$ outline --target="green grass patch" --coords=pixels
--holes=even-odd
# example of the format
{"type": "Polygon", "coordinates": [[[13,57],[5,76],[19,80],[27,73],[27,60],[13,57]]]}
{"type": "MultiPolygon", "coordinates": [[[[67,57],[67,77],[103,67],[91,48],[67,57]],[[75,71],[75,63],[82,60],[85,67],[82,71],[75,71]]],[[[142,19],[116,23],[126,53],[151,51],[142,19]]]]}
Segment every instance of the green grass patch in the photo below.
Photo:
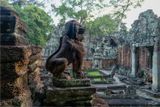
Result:
{"type": "Polygon", "coordinates": [[[102,75],[99,70],[95,69],[89,69],[91,70],[87,70],[85,71],[88,76],[102,76],[102,75]]]}
{"type": "Polygon", "coordinates": [[[102,74],[98,72],[94,72],[96,71],[92,72],[87,72],[87,75],[90,76],[101,76],[102,74]]]}

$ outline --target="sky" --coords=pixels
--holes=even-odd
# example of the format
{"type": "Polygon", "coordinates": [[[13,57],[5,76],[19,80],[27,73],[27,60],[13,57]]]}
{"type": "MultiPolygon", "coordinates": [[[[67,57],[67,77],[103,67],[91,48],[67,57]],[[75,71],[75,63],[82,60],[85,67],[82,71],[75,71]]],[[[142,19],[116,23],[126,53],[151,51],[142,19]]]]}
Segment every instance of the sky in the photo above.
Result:
{"type": "MultiPolygon", "coordinates": [[[[144,0],[144,2],[143,2],[141,7],[139,7],[132,9],[126,13],[127,17],[127,18],[122,21],[125,23],[126,23],[127,28],[131,28],[131,24],[135,21],[134,20],[138,19],[139,14],[142,12],[146,11],[148,9],[152,9],[154,13],[158,15],[160,18],[160,0],[144,0]]],[[[60,4],[60,0],[52,0],[54,4],[60,5],[58,4],[60,4]]],[[[103,10],[104,13],[109,13],[110,11],[110,9],[106,9],[108,10],[103,10]]],[[[96,14],[98,13],[96,12],[95,12],[96,14]]],[[[57,20],[56,17],[55,19],[57,20]]],[[[102,12],[101,14],[103,14],[102,12]]]]}
{"type": "Polygon", "coordinates": [[[132,23],[134,22],[134,20],[138,19],[139,14],[142,12],[147,10],[148,9],[152,9],[154,13],[158,15],[159,18],[160,16],[160,0],[145,0],[142,4],[142,6],[138,8],[134,9],[130,10],[132,11],[127,12],[127,18],[123,20],[126,24],[127,27],[130,28],[132,23]]]}

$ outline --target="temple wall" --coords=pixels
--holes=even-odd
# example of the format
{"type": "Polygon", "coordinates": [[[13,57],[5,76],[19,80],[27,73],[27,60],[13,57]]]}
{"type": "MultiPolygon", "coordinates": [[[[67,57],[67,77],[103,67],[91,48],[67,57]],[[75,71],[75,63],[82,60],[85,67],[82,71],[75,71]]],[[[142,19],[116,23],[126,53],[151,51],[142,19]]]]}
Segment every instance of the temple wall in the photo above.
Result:
{"type": "MultiPolygon", "coordinates": [[[[143,47],[140,47],[136,48],[136,56],[138,60],[137,61],[138,64],[137,65],[139,71],[144,70],[150,71],[152,66],[152,50],[151,52],[147,49],[149,48],[143,47]]],[[[131,62],[132,64],[131,57],[131,48],[127,46],[123,46],[123,47],[118,48],[118,56],[117,60],[118,64],[119,65],[126,68],[131,68],[131,62]]]]}
{"type": "Polygon", "coordinates": [[[149,59],[150,55],[150,54],[147,48],[143,47],[140,47],[138,51],[139,56],[138,54],[139,59],[138,57],[139,61],[139,69],[147,69],[145,70],[150,69],[151,69],[152,60],[149,59]]]}
{"type": "Polygon", "coordinates": [[[102,62],[102,68],[104,69],[108,69],[113,68],[111,67],[117,63],[117,61],[116,63],[117,59],[103,59],[102,62]]]}
{"type": "Polygon", "coordinates": [[[131,66],[131,50],[129,46],[124,46],[119,48],[118,49],[118,53],[117,64],[124,67],[130,68],[131,66]]]}
{"type": "Polygon", "coordinates": [[[91,69],[93,64],[92,61],[88,60],[84,60],[83,63],[82,68],[84,69],[82,70],[91,69]]]}

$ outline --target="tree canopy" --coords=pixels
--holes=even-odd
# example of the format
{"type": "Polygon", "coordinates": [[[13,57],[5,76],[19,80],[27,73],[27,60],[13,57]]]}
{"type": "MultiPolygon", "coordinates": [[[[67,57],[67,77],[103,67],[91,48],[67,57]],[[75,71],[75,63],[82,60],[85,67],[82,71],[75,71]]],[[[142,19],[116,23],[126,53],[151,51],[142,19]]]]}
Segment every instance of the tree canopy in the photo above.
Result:
{"type": "Polygon", "coordinates": [[[56,7],[55,5],[52,5],[53,9],[53,12],[56,13],[55,15],[60,17],[61,20],[60,23],[64,23],[68,18],[72,18],[78,20],[86,26],[86,29],[88,29],[89,34],[96,36],[101,35],[106,35],[111,33],[115,31],[120,29],[121,25],[123,19],[126,18],[126,12],[130,10],[132,8],[136,8],[136,7],[141,5],[141,3],[145,0],[59,0],[62,2],[60,6],[56,7]],[[106,9],[108,8],[112,8],[113,10],[113,12],[109,14],[105,13],[104,12],[104,16],[97,16],[99,13],[96,14],[96,17],[93,15],[94,10],[95,11],[101,10],[102,14],[104,9],[108,10],[106,9]]]}
{"type": "Polygon", "coordinates": [[[106,16],[99,17],[92,21],[90,21],[87,23],[86,24],[88,31],[90,34],[90,35],[97,36],[103,36],[111,33],[115,31],[116,31],[117,24],[118,24],[116,20],[115,19],[111,19],[113,18],[109,15],[104,15],[106,16]]]}
{"type": "Polygon", "coordinates": [[[58,17],[60,21],[59,20],[58,26],[64,25],[65,22],[70,18],[78,20],[81,23],[86,27],[87,31],[87,33],[91,36],[100,36],[107,35],[121,28],[119,28],[123,22],[122,21],[126,16],[126,12],[133,8],[137,8],[136,7],[141,5],[141,3],[145,0],[60,0],[60,5],[56,5],[52,3],[54,1],[50,0],[45,1],[43,0],[1,0],[1,4],[4,5],[12,7],[13,9],[17,11],[23,21],[27,24],[28,28],[27,37],[32,44],[34,44],[44,46],[47,41],[50,37],[51,33],[53,33],[53,19],[48,14],[52,15],[53,18],[58,17]],[[52,11],[48,11],[49,13],[44,12],[48,9],[46,9],[42,6],[47,4],[49,6],[48,4],[51,3],[50,7],[52,11]],[[111,13],[105,13],[105,9],[109,8],[112,7],[114,11],[111,13]],[[104,14],[100,16],[98,12],[95,18],[95,14],[92,13],[96,11],[99,11],[103,13],[104,12],[104,14]]]}
{"type": "Polygon", "coordinates": [[[19,7],[21,6],[16,5],[14,6],[17,11],[24,22],[26,22],[27,26],[28,26],[28,30],[27,35],[29,36],[27,36],[30,42],[34,44],[44,46],[47,41],[49,38],[53,29],[52,20],[50,16],[45,12],[41,9],[33,5],[28,5],[23,8],[19,7]]]}
{"type": "Polygon", "coordinates": [[[53,28],[52,18],[43,10],[34,4],[29,0],[11,0],[10,2],[7,0],[2,0],[3,6],[9,7],[15,10],[19,15],[22,20],[26,23],[27,27],[27,37],[30,43],[33,44],[37,45],[44,46],[49,38],[50,38],[53,28]]]}

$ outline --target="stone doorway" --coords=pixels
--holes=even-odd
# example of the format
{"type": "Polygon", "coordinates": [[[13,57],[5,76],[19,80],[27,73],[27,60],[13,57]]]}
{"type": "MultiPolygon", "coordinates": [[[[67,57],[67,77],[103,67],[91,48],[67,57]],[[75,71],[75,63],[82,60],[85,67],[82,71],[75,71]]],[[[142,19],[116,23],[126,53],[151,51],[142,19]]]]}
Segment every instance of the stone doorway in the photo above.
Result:
{"type": "Polygon", "coordinates": [[[134,72],[135,77],[137,77],[143,72],[147,73],[148,75],[148,73],[152,74],[152,69],[153,63],[152,65],[153,61],[153,55],[154,47],[152,46],[145,46],[141,47],[134,47],[134,51],[132,48],[132,64],[134,65],[132,65],[134,72]]]}

